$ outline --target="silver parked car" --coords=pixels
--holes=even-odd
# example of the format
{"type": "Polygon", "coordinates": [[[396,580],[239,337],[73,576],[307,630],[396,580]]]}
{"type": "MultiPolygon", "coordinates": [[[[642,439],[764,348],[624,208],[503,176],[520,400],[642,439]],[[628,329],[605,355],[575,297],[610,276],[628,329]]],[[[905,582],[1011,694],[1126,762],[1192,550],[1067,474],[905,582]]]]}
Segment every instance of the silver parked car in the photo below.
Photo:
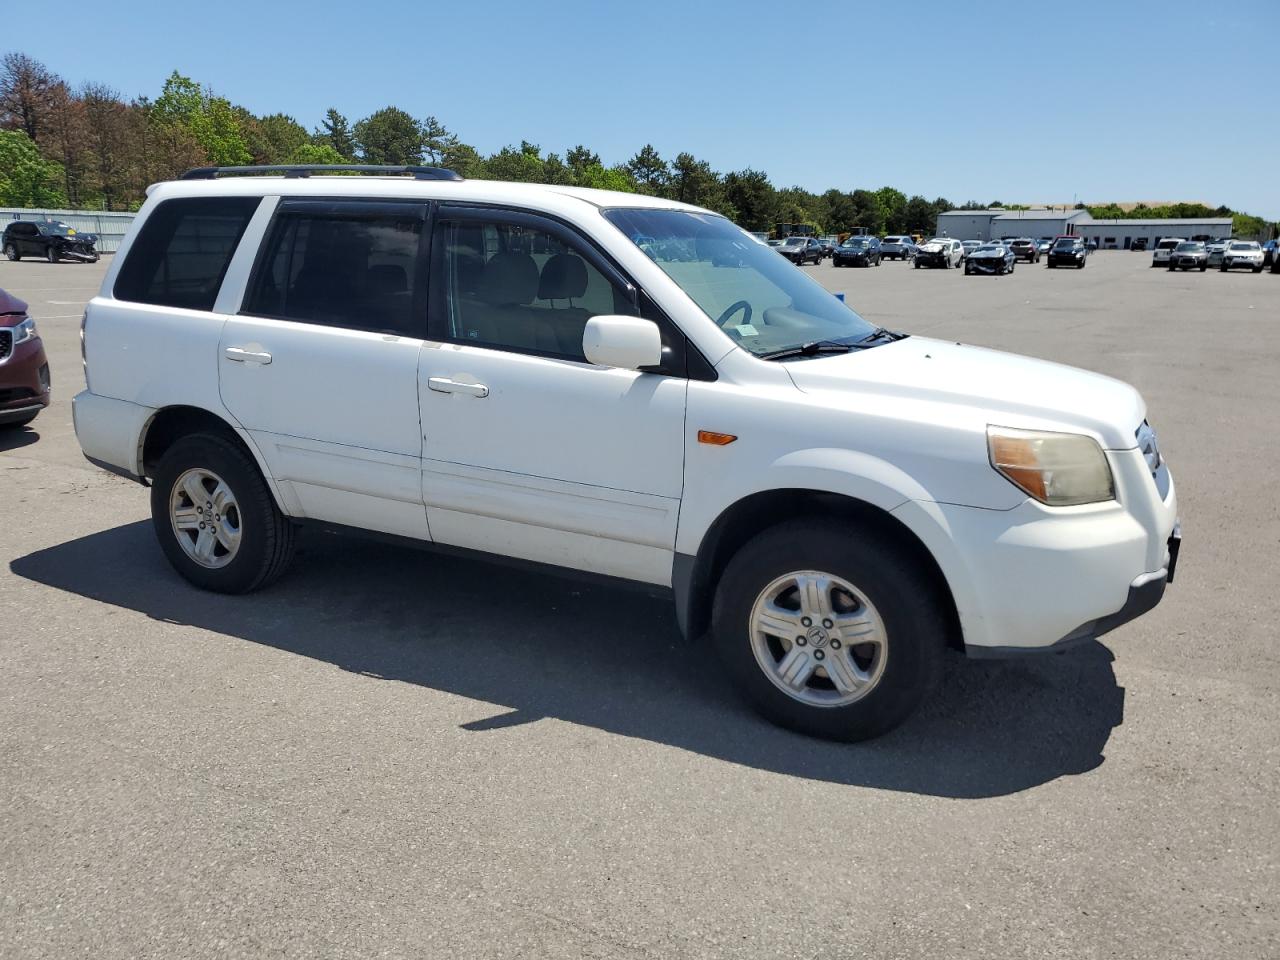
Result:
{"type": "Polygon", "coordinates": [[[1168,259],[1168,268],[1170,272],[1177,270],[1189,270],[1196,269],[1203,272],[1208,268],[1208,254],[1204,243],[1199,241],[1185,241],[1178,244],[1168,259]]]}
{"type": "Polygon", "coordinates": [[[1223,273],[1232,269],[1243,268],[1249,268],[1255,273],[1262,273],[1265,253],[1257,241],[1244,241],[1236,240],[1229,243],[1222,256],[1220,268],[1223,273]]]}
{"type": "Polygon", "coordinates": [[[917,248],[912,237],[903,235],[891,235],[883,238],[880,249],[883,259],[911,260],[916,256],[917,248]]]}

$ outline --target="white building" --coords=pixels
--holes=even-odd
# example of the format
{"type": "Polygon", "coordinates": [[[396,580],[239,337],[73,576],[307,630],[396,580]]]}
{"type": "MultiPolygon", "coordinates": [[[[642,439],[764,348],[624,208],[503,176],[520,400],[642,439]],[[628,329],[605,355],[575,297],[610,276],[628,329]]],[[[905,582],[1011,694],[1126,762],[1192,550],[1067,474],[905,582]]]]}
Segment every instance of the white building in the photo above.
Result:
{"type": "Polygon", "coordinates": [[[1047,208],[1023,210],[1007,210],[996,208],[983,210],[953,210],[942,213],[937,217],[936,234],[962,240],[991,240],[1024,237],[1035,238],[1077,235],[1098,243],[1099,249],[1130,249],[1135,239],[1145,238],[1148,250],[1153,248],[1159,239],[1166,237],[1208,240],[1232,237],[1232,218],[1133,219],[1094,220],[1086,210],[1047,208]]]}
{"type": "Polygon", "coordinates": [[[1146,238],[1146,249],[1152,249],[1160,239],[1167,237],[1204,240],[1223,239],[1232,237],[1233,221],[1230,217],[1218,218],[1156,219],[1131,219],[1089,220],[1079,225],[1075,232],[1091,241],[1096,239],[1099,249],[1130,249],[1135,239],[1146,238]]]}

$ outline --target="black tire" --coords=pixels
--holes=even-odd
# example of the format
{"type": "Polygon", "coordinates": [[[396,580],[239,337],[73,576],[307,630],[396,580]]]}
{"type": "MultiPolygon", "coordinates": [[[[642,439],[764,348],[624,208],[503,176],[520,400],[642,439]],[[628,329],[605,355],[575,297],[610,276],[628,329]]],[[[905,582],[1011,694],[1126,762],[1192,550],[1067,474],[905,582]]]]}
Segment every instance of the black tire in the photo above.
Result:
{"type": "Polygon", "coordinates": [[[175,442],[164,455],[155,473],[151,495],[153,526],[161,547],[169,561],[180,574],[198,587],[219,593],[242,594],[259,589],[271,583],[284,573],[293,555],[296,527],[278,508],[255,462],[235,440],[225,435],[203,433],[186,436],[175,442]],[[216,474],[231,488],[240,512],[241,542],[233,558],[224,566],[212,569],[199,564],[184,551],[170,522],[169,501],[176,481],[191,468],[204,468],[216,474]]]}
{"type": "Polygon", "coordinates": [[[38,415],[38,411],[19,419],[6,422],[0,422],[0,430],[16,430],[24,427],[31,423],[38,415]]]}
{"type": "Polygon", "coordinates": [[[1262,272],[1263,268],[1260,266],[1252,268],[1252,269],[1255,274],[1259,274],[1262,272]]]}
{"type": "Polygon", "coordinates": [[[49,263],[54,264],[59,262],[58,256],[52,246],[46,248],[46,258],[49,263]]]}
{"type": "Polygon", "coordinates": [[[973,272],[968,263],[966,263],[964,267],[964,271],[965,275],[972,275],[972,271],[973,272]]]}
{"type": "Polygon", "coordinates": [[[1048,261],[1046,267],[1047,269],[1051,269],[1056,268],[1056,264],[1052,261],[1048,261]]]}
{"type": "Polygon", "coordinates": [[[12,243],[8,243],[4,249],[4,254],[9,261],[16,262],[20,260],[21,256],[18,252],[16,246],[12,243]]]}
{"type": "Polygon", "coordinates": [[[918,259],[914,261],[914,268],[918,270],[921,266],[921,265],[920,261],[918,259]]]}
{"type": "Polygon", "coordinates": [[[1198,268],[1200,272],[1205,272],[1207,269],[1207,265],[1202,265],[1198,268]]]}
{"type": "Polygon", "coordinates": [[[1226,264],[1225,263],[1220,266],[1220,272],[1228,272],[1228,268],[1226,264]]]}
{"type": "Polygon", "coordinates": [[[765,530],[738,551],[720,579],[713,608],[712,637],[724,665],[740,693],[768,719],[784,727],[812,736],[851,742],[879,736],[901,723],[936,685],[942,673],[948,623],[934,588],[914,561],[892,541],[851,523],[799,519],[765,530]],[[804,569],[821,571],[844,579],[866,595],[884,623],[888,654],[878,683],[861,698],[843,706],[813,706],[792,698],[773,683],[755,658],[750,639],[750,614],[758,596],[775,578],[804,569]]]}
{"type": "Polygon", "coordinates": [[[1085,261],[1081,260],[1083,261],[1078,262],[1076,266],[1077,269],[1082,269],[1086,266],[1085,261]]]}

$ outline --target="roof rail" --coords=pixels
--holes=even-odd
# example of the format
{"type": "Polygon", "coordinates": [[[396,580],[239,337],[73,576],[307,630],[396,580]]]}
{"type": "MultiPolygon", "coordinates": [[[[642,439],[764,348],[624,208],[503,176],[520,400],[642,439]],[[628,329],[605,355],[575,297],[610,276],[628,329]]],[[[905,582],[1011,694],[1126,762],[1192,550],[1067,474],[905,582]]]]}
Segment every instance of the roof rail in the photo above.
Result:
{"type": "Polygon", "coordinates": [[[372,175],[401,174],[411,174],[417,180],[436,180],[459,181],[465,179],[455,171],[438,167],[410,165],[373,165],[351,164],[309,165],[280,165],[216,166],[192,168],[181,175],[179,180],[196,180],[215,179],[227,176],[248,176],[262,174],[282,174],[287,178],[306,178],[316,173],[348,172],[372,175]]]}

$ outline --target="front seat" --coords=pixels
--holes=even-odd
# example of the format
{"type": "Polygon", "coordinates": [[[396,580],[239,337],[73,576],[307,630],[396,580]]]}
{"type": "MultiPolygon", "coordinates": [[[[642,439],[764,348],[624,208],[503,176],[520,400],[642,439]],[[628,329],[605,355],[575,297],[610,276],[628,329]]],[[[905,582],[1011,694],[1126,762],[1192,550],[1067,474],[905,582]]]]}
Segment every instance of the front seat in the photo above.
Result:
{"type": "Polygon", "coordinates": [[[564,253],[551,256],[543,266],[539,280],[538,299],[550,301],[552,309],[541,312],[538,333],[539,349],[583,359],[582,338],[589,311],[573,304],[573,300],[585,295],[588,282],[588,272],[584,261],[576,255],[564,253]],[[568,301],[565,306],[558,306],[556,301],[568,301]]]}
{"type": "Polygon", "coordinates": [[[478,292],[480,303],[469,307],[463,317],[463,337],[488,343],[531,349],[538,347],[531,304],[537,295],[540,277],[536,263],[528,253],[502,252],[493,256],[485,265],[478,292]]]}

